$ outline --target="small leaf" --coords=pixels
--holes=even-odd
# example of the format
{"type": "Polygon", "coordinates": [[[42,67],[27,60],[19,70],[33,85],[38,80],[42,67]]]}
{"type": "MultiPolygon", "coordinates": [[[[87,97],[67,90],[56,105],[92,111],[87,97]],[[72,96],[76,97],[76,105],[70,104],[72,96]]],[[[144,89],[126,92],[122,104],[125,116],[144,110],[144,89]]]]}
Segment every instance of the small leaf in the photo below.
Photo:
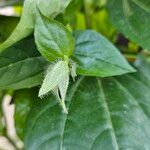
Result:
{"type": "Polygon", "coordinates": [[[59,87],[60,85],[66,77],[67,76],[69,76],[69,71],[68,64],[64,61],[60,61],[58,62],[54,65],[52,66],[50,65],[47,70],[44,80],[39,92],[39,97],[42,97],[43,96],[54,89],[58,86],[59,87]]]}
{"type": "Polygon", "coordinates": [[[73,56],[73,60],[76,62],[77,66],[77,73],[81,75],[94,76],[98,76],[103,77],[110,76],[119,75],[130,72],[134,72],[135,71],[128,63],[118,50],[104,37],[96,32],[91,30],[86,30],[88,31],[77,31],[73,33],[76,42],[76,46],[75,51],[73,56]]]}
{"type": "Polygon", "coordinates": [[[150,1],[148,0],[110,0],[108,4],[108,10],[111,22],[117,28],[119,32],[121,32],[128,38],[135,42],[141,46],[145,49],[150,50],[150,27],[150,1]]]}
{"type": "Polygon", "coordinates": [[[46,18],[43,16],[39,17],[39,14],[38,16],[35,28],[35,39],[37,47],[41,54],[50,61],[56,60],[58,58],[63,58],[65,54],[67,57],[71,56],[74,50],[75,44],[74,40],[70,32],[60,23],[51,19],[46,18]]]}

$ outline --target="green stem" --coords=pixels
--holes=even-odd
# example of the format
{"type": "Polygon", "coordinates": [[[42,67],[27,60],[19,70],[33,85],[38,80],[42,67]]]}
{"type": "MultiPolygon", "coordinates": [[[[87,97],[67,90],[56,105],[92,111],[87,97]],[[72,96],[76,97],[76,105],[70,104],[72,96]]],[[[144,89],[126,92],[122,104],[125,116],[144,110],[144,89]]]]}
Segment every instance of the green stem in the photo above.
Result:
{"type": "Polygon", "coordinates": [[[68,114],[68,111],[65,104],[65,100],[61,100],[61,103],[60,103],[64,112],[64,113],[68,114]]]}
{"type": "Polygon", "coordinates": [[[90,2],[87,1],[89,0],[84,0],[84,5],[85,17],[86,27],[87,29],[91,29],[92,28],[91,17],[92,19],[93,9],[92,11],[90,2]]]}

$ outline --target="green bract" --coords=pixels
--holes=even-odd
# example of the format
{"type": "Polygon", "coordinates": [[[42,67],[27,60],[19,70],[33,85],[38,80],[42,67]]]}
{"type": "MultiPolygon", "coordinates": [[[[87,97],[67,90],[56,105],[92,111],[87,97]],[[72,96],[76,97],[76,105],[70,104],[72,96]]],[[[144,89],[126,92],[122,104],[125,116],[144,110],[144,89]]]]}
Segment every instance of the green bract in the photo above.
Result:
{"type": "Polygon", "coordinates": [[[39,97],[41,97],[48,93],[48,92],[53,91],[61,105],[62,105],[62,107],[65,113],[67,113],[67,110],[65,104],[65,100],[68,87],[69,83],[69,69],[68,62],[64,61],[60,61],[53,65],[50,65],[47,70],[44,80],[39,92],[39,97]]]}
{"type": "Polygon", "coordinates": [[[56,88],[59,84],[60,83],[64,80],[65,77],[66,79],[66,76],[69,76],[69,70],[67,62],[63,61],[60,61],[58,62],[54,65],[50,65],[47,70],[44,81],[43,82],[43,83],[39,92],[39,95],[40,97],[46,94],[50,91],[56,88]]]}

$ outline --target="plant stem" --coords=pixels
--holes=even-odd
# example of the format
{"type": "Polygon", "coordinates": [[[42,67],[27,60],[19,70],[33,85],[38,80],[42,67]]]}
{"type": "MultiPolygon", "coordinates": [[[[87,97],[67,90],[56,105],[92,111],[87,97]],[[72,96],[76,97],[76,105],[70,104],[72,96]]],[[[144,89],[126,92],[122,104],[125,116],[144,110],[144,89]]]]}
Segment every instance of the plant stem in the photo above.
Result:
{"type": "Polygon", "coordinates": [[[91,29],[92,27],[91,19],[92,19],[93,10],[91,9],[91,5],[89,0],[84,0],[84,4],[85,16],[86,27],[87,29],[91,29]]]}
{"type": "Polygon", "coordinates": [[[130,62],[134,62],[137,58],[137,55],[129,54],[123,54],[126,59],[130,62]]]}

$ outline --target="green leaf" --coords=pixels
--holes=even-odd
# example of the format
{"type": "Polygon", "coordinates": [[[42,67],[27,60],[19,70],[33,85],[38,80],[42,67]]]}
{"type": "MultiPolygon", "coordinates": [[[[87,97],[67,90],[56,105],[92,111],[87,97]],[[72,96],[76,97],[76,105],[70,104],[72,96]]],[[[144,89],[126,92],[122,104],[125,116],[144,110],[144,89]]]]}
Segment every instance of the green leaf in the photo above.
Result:
{"type": "Polygon", "coordinates": [[[45,17],[49,17],[53,18],[57,16],[59,13],[63,12],[65,8],[66,8],[70,1],[71,0],[57,0],[59,1],[53,0],[33,0],[25,0],[23,8],[22,16],[20,21],[15,29],[8,39],[2,44],[0,46],[0,52],[1,52],[15,43],[30,35],[33,31],[35,26],[35,22],[39,17],[39,16],[36,18],[39,9],[43,14],[45,17]]]}
{"type": "MultiPolygon", "coordinates": [[[[150,132],[149,128],[150,124],[150,95],[149,90],[150,86],[146,86],[141,80],[139,80],[133,77],[139,74],[137,73],[134,75],[127,75],[111,78],[107,78],[101,79],[92,77],[84,78],[80,78],[71,88],[68,94],[67,99],[67,106],[69,110],[68,115],[61,112],[59,107],[55,101],[53,97],[47,97],[47,99],[40,101],[36,98],[34,99],[35,103],[30,113],[26,128],[25,135],[25,149],[32,150],[34,149],[39,150],[48,150],[51,148],[55,149],[82,150],[100,150],[98,149],[105,150],[132,149],[138,150],[136,149],[150,149],[149,138],[150,140],[150,132]]],[[[143,78],[147,79],[143,74],[143,78]]]]}
{"type": "Polygon", "coordinates": [[[37,97],[37,90],[33,89],[28,89],[30,90],[20,90],[16,91],[13,97],[13,100],[15,104],[15,116],[14,114],[15,121],[15,125],[18,137],[19,136],[22,140],[24,137],[24,130],[27,117],[28,114],[31,108],[32,100],[36,95],[37,97]]]}
{"type": "Polygon", "coordinates": [[[0,52],[1,52],[12,45],[26,37],[30,35],[33,31],[35,23],[35,19],[36,7],[35,0],[25,0],[23,8],[22,16],[19,23],[18,24],[12,33],[5,42],[0,45],[0,52]]]}
{"type": "Polygon", "coordinates": [[[35,28],[35,39],[38,49],[42,55],[50,61],[54,60],[58,58],[64,58],[64,55],[69,56],[71,56],[74,50],[74,40],[70,32],[60,23],[56,21],[46,18],[45,17],[41,15],[41,17],[38,17],[37,20],[35,28]]]}
{"type": "Polygon", "coordinates": [[[139,70],[140,70],[136,76],[134,77],[138,79],[136,80],[139,80],[143,82],[143,84],[148,85],[146,86],[150,87],[150,75],[149,77],[150,71],[150,62],[147,61],[143,55],[139,55],[137,61],[136,60],[135,65],[138,69],[139,70]]]}
{"type": "Polygon", "coordinates": [[[47,61],[39,55],[39,54],[36,49],[34,42],[32,38],[28,38],[28,39],[22,41],[12,47],[9,48],[5,51],[0,54],[0,89],[14,89],[29,88],[41,84],[42,80],[43,73],[45,66],[47,63],[47,61]]]}
{"type": "Polygon", "coordinates": [[[150,50],[150,27],[150,2],[147,0],[141,0],[143,1],[137,0],[122,0],[118,1],[114,0],[110,0],[108,4],[108,8],[110,19],[113,25],[128,38],[135,42],[141,46],[145,49],[150,50]]]}
{"type": "Polygon", "coordinates": [[[98,76],[103,77],[110,76],[119,75],[130,72],[134,72],[135,71],[127,62],[124,58],[119,52],[106,38],[92,30],[89,30],[85,31],[77,31],[74,33],[74,37],[76,42],[76,46],[73,58],[74,60],[77,64],[77,73],[83,75],[94,76],[98,76]]]}
{"type": "Polygon", "coordinates": [[[7,39],[8,37],[12,32],[16,26],[19,20],[19,18],[17,17],[1,16],[0,17],[0,22],[1,20],[0,25],[0,43],[7,39]]]}
{"type": "Polygon", "coordinates": [[[143,1],[139,0],[134,0],[132,1],[140,7],[144,9],[146,9],[144,10],[150,12],[150,1],[148,0],[141,0],[143,1]]]}
{"type": "Polygon", "coordinates": [[[66,7],[67,7],[71,0],[37,0],[36,2],[39,9],[44,16],[50,18],[54,18],[59,14],[65,11],[66,7]]]}

